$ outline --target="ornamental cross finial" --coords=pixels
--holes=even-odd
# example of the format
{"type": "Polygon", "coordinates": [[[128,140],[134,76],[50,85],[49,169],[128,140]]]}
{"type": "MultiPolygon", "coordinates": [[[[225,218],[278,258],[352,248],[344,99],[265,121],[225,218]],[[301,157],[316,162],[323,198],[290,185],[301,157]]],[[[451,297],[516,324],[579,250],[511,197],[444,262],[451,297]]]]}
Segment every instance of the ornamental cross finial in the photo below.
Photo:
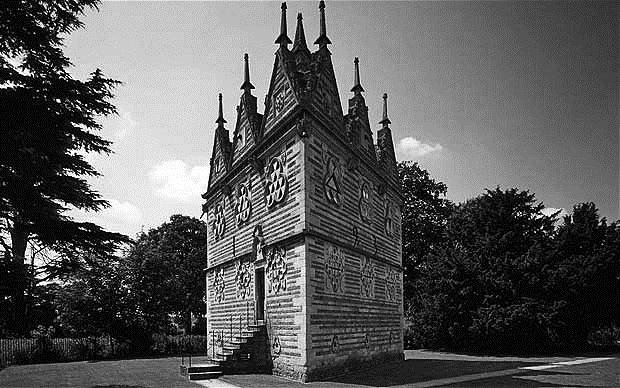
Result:
{"type": "Polygon", "coordinates": [[[215,122],[221,125],[228,122],[224,119],[223,114],[222,95],[222,93],[219,93],[218,97],[219,101],[219,112],[217,120],[215,122]]]}
{"type": "Polygon", "coordinates": [[[354,63],[355,68],[354,79],[354,85],[352,89],[350,90],[353,92],[357,95],[364,91],[364,90],[360,83],[359,62],[359,58],[355,56],[354,63]]]}
{"type": "Polygon", "coordinates": [[[388,99],[387,93],[384,93],[383,96],[383,115],[382,120],[378,123],[383,124],[384,129],[385,127],[386,129],[390,123],[391,125],[391,122],[388,117],[387,108],[387,97],[388,99]]]}
{"type": "Polygon", "coordinates": [[[290,39],[288,38],[287,33],[286,10],[287,9],[286,2],[283,2],[281,6],[281,23],[280,34],[276,40],[275,43],[280,44],[280,47],[286,47],[287,45],[292,43],[290,39]]]}
{"type": "Polygon", "coordinates": [[[318,39],[313,44],[318,44],[320,48],[324,47],[328,44],[332,43],[326,34],[325,10],[325,2],[322,0],[319,2],[320,22],[320,33],[318,39]]]}
{"type": "Polygon", "coordinates": [[[256,88],[251,84],[250,80],[249,69],[249,57],[247,53],[245,53],[244,56],[244,82],[241,87],[241,89],[245,91],[247,93],[251,93],[251,89],[252,89],[256,88]]]}

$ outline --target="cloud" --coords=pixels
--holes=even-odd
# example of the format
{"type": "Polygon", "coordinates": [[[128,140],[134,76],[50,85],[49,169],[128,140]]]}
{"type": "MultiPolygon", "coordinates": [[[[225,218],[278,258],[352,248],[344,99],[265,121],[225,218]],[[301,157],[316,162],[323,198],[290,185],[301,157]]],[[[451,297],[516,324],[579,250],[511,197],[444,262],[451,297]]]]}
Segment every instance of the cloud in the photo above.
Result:
{"type": "Polygon", "coordinates": [[[138,124],[138,122],[133,119],[131,113],[126,111],[121,111],[119,116],[116,118],[115,123],[114,137],[118,140],[125,138],[128,134],[134,131],[138,124]]]}
{"type": "Polygon", "coordinates": [[[142,213],[138,207],[129,202],[123,202],[116,199],[112,199],[107,201],[110,203],[110,207],[99,212],[102,218],[108,219],[113,222],[126,223],[135,225],[139,224],[142,220],[142,213]]]}
{"type": "Polygon", "coordinates": [[[131,236],[139,231],[143,220],[142,211],[136,206],[129,202],[116,199],[107,199],[110,205],[110,207],[101,210],[97,212],[87,212],[76,209],[72,209],[68,214],[79,222],[91,222],[101,226],[107,230],[126,234],[131,236]]]}
{"type": "Polygon", "coordinates": [[[410,158],[423,156],[433,152],[441,151],[443,148],[440,144],[430,145],[422,142],[413,137],[405,137],[398,142],[397,146],[397,150],[403,157],[410,158]]]}
{"type": "Polygon", "coordinates": [[[158,196],[171,199],[182,202],[194,202],[200,199],[200,195],[206,190],[208,182],[209,171],[209,167],[200,165],[191,167],[181,160],[170,160],[159,163],[153,167],[149,173],[149,177],[156,187],[155,192],[158,196]]]}
{"type": "Polygon", "coordinates": [[[559,208],[547,207],[540,211],[540,212],[546,216],[550,216],[554,213],[559,212],[557,216],[556,217],[559,221],[563,220],[564,216],[568,215],[569,213],[563,208],[559,208]]]}

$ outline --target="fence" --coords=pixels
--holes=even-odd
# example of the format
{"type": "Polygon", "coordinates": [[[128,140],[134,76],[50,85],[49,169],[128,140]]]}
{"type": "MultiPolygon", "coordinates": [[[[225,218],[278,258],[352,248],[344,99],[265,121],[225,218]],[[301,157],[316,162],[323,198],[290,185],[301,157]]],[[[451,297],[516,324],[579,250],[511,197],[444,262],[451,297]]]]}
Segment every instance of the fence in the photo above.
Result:
{"type": "Polygon", "coordinates": [[[109,336],[80,338],[50,338],[46,337],[32,338],[18,338],[0,339],[0,368],[12,364],[23,364],[53,362],[79,361],[100,359],[119,358],[130,356],[148,356],[192,354],[196,355],[207,354],[208,342],[206,336],[162,335],[156,334],[151,337],[151,341],[148,350],[138,349],[129,341],[120,341],[109,336]]]}

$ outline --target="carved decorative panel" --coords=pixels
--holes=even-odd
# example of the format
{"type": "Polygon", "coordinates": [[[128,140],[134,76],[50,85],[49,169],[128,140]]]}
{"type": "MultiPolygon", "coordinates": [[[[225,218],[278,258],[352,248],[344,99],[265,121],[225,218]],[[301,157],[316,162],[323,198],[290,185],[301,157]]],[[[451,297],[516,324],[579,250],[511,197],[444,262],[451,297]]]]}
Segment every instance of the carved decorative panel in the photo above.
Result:
{"type": "Polygon", "coordinates": [[[235,282],[237,289],[236,288],[237,299],[244,299],[250,296],[252,292],[251,288],[251,284],[252,280],[250,268],[250,263],[243,263],[239,261],[236,267],[235,282]]]}
{"type": "Polygon", "coordinates": [[[278,358],[280,356],[281,352],[281,346],[280,341],[278,336],[275,336],[273,339],[271,346],[271,351],[272,359],[278,358]]]}
{"type": "Polygon", "coordinates": [[[273,157],[267,167],[267,173],[265,179],[265,193],[267,205],[269,207],[273,207],[274,205],[283,201],[287,193],[288,186],[288,182],[285,169],[285,154],[280,157],[273,157]]]}
{"type": "Polygon", "coordinates": [[[225,284],[224,279],[224,273],[223,268],[219,268],[221,269],[215,271],[214,276],[214,280],[213,282],[215,301],[219,303],[223,301],[224,297],[225,284]]]}
{"type": "Polygon", "coordinates": [[[386,273],[385,284],[385,293],[387,301],[396,301],[397,299],[396,291],[397,289],[398,276],[397,272],[389,268],[386,273]]]}
{"type": "Polygon", "coordinates": [[[370,186],[365,182],[361,185],[359,194],[358,207],[360,218],[364,221],[370,221],[370,210],[371,206],[370,193],[370,186]]]}
{"type": "Polygon", "coordinates": [[[264,255],[265,245],[265,240],[263,236],[262,226],[260,224],[255,226],[253,233],[253,252],[254,260],[261,261],[265,259],[264,255]]]}
{"type": "Polygon", "coordinates": [[[266,270],[269,281],[269,288],[268,286],[269,293],[277,294],[278,292],[286,290],[286,277],[287,269],[284,249],[277,247],[273,247],[268,256],[266,270]]]}
{"type": "Polygon", "coordinates": [[[224,236],[226,224],[225,222],[224,209],[221,204],[217,204],[213,212],[212,219],[213,230],[215,235],[216,240],[224,236]]]}
{"type": "Polygon", "coordinates": [[[276,114],[280,113],[283,109],[285,104],[285,94],[284,90],[280,90],[282,91],[277,92],[274,97],[274,113],[276,114]]]}
{"type": "Polygon", "coordinates": [[[338,353],[340,349],[340,345],[338,335],[333,335],[330,347],[332,353],[338,353]]]}
{"type": "Polygon", "coordinates": [[[365,257],[360,261],[361,267],[361,295],[364,297],[373,297],[374,295],[375,269],[371,259],[365,257]]]}
{"type": "Polygon", "coordinates": [[[345,260],[344,253],[341,248],[328,244],[327,243],[325,250],[325,290],[329,292],[340,293],[344,293],[345,260]]]}
{"type": "Polygon", "coordinates": [[[251,213],[251,201],[250,194],[249,183],[242,183],[238,185],[236,193],[236,203],[235,208],[236,220],[238,224],[240,224],[248,221],[250,217],[251,213]]]}
{"type": "Polygon", "coordinates": [[[392,236],[396,233],[395,229],[395,211],[393,205],[392,207],[387,199],[385,203],[384,220],[385,231],[388,236],[392,236]]]}
{"type": "Polygon", "coordinates": [[[342,182],[343,176],[342,167],[339,159],[332,155],[330,155],[324,148],[323,153],[323,161],[324,173],[323,182],[326,198],[331,202],[337,205],[341,204],[343,199],[342,182]]]}

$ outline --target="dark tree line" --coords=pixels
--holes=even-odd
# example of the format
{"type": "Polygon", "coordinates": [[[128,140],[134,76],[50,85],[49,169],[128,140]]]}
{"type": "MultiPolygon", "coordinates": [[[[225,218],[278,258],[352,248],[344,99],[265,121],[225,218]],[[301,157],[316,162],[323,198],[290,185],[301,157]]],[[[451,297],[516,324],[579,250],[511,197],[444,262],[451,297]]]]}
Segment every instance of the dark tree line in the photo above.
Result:
{"type": "MultiPolygon", "coordinates": [[[[429,186],[429,179],[416,164],[400,163],[400,169],[406,201],[403,216],[403,257],[405,269],[405,299],[407,319],[410,324],[407,338],[409,346],[511,352],[565,349],[584,349],[593,344],[610,344],[619,339],[620,319],[620,228],[618,223],[606,224],[593,203],[578,204],[562,221],[543,214],[544,205],[536,201],[534,194],[516,189],[493,189],[456,206],[439,200],[441,196],[421,195],[407,186],[407,179],[419,180],[418,187],[429,186]],[[415,249],[408,249],[410,242],[424,233],[433,238],[416,243],[415,249]],[[417,215],[420,201],[428,215],[417,215]]],[[[439,183],[432,181],[435,188],[445,188],[439,183]]],[[[445,189],[438,194],[445,195],[445,189]]]]}

